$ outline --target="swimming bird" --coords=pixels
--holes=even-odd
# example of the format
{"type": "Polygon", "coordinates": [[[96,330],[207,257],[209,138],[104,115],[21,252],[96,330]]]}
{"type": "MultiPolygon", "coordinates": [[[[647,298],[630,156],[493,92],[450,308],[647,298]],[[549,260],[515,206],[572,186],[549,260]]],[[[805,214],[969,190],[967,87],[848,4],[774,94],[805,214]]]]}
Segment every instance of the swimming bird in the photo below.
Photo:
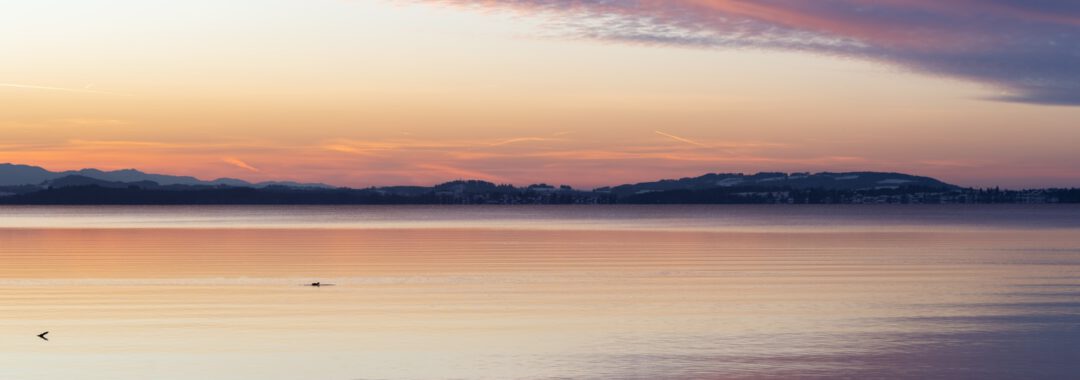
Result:
{"type": "Polygon", "coordinates": [[[316,287],[320,287],[321,285],[321,283],[319,282],[313,282],[315,283],[311,283],[310,286],[316,287]]]}
{"type": "Polygon", "coordinates": [[[40,338],[46,341],[48,341],[48,339],[45,335],[49,333],[48,331],[42,333],[37,335],[40,338]]]}

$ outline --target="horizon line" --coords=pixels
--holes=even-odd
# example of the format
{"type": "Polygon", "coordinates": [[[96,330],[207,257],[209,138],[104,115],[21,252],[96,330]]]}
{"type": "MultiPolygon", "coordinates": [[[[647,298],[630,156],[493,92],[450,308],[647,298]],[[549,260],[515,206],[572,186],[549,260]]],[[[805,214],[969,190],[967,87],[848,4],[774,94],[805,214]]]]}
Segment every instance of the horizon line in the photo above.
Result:
{"type": "MultiPolygon", "coordinates": [[[[4,162],[0,165],[19,166],[41,169],[56,174],[92,170],[104,173],[127,171],[134,171],[147,175],[178,177],[189,177],[201,182],[214,182],[226,180],[232,180],[244,182],[251,185],[260,185],[284,182],[290,182],[300,185],[326,186],[332,188],[362,189],[369,188],[402,187],[433,187],[449,183],[463,181],[477,181],[500,185],[507,185],[523,188],[538,185],[546,185],[555,187],[570,186],[563,183],[549,183],[545,181],[541,181],[524,184],[494,181],[478,178],[467,178],[461,177],[428,184],[375,184],[359,186],[342,185],[323,182],[316,182],[288,179],[275,179],[256,181],[232,177],[222,177],[211,179],[188,174],[172,174],[149,172],[132,167],[111,170],[88,167],[56,171],[42,166],[9,162],[4,162]]],[[[800,174],[816,175],[825,174],[847,174],[862,173],[895,174],[932,179],[958,188],[977,189],[995,189],[1019,191],[1026,190],[1051,189],[1069,189],[1080,188],[1076,186],[1053,186],[1010,188],[998,185],[992,186],[968,186],[960,185],[932,176],[895,171],[856,170],[851,171],[761,171],[749,173],[745,172],[706,172],[702,174],[678,177],[657,178],[613,184],[607,184],[588,188],[590,192],[602,188],[653,182],[669,181],[698,178],[707,175],[728,175],[751,176],[774,173],[789,176],[800,174]]],[[[571,186],[574,190],[582,190],[587,187],[578,188],[571,186]]],[[[69,176],[80,174],[69,174],[69,176]]]]}

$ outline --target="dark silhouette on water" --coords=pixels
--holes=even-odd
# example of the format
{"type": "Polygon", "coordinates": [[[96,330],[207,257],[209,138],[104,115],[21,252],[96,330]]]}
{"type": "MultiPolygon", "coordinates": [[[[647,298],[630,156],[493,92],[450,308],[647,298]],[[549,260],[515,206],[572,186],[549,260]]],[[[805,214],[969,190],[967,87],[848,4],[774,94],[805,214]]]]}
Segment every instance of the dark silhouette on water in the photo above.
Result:
{"type": "Polygon", "coordinates": [[[316,287],[329,286],[334,286],[334,284],[326,284],[319,282],[314,282],[307,285],[306,286],[316,287]]]}
{"type": "Polygon", "coordinates": [[[42,333],[37,335],[40,338],[46,341],[48,341],[48,339],[45,335],[49,333],[48,331],[42,333]]]}
{"type": "Polygon", "coordinates": [[[591,190],[577,189],[564,185],[558,187],[541,183],[522,187],[476,180],[458,180],[432,186],[391,186],[364,188],[333,187],[321,184],[302,184],[287,182],[266,182],[255,184],[233,179],[202,181],[189,177],[151,175],[132,170],[111,172],[88,169],[76,172],[50,172],[41,168],[0,163],[0,204],[54,204],[58,205],[155,204],[216,205],[250,204],[271,205],[426,204],[791,204],[905,203],[926,204],[957,203],[1080,203],[1080,188],[1011,190],[964,188],[927,177],[887,172],[843,172],[799,173],[765,172],[754,174],[730,173],[713,173],[700,176],[602,187],[591,190]]]}

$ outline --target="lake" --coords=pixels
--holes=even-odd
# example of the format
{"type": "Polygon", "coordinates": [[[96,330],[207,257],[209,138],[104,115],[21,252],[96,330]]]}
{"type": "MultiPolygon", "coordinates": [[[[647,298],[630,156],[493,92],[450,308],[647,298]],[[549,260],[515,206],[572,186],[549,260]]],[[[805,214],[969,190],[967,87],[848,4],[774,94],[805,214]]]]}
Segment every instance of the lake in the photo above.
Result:
{"type": "Polygon", "coordinates": [[[1061,205],[882,205],[776,206],[568,206],[0,207],[0,379],[528,379],[1075,378],[1080,375],[1080,207],[1061,205]],[[49,330],[48,342],[34,336],[49,330]],[[333,286],[303,286],[316,281],[333,286]]]}

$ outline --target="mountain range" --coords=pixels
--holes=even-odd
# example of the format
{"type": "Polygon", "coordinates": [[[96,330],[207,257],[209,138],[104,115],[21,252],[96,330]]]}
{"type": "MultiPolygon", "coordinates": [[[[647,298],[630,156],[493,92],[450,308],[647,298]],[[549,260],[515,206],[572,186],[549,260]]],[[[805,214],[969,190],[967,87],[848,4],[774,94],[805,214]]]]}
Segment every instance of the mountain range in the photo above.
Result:
{"type": "MultiPolygon", "coordinates": [[[[933,178],[897,173],[872,172],[814,173],[793,173],[763,172],[750,175],[738,173],[713,173],[691,178],[671,179],[597,188],[597,192],[610,192],[621,196],[651,192],[685,189],[692,190],[733,187],[784,188],[821,188],[851,190],[907,187],[958,188],[933,178]]],[[[254,183],[234,178],[220,178],[212,180],[201,180],[194,177],[146,173],[133,169],[106,171],[92,168],[57,172],[34,166],[2,163],[0,167],[0,186],[22,186],[63,187],[97,185],[103,187],[126,187],[134,185],[145,188],[154,187],[206,186],[225,187],[246,187],[261,188],[271,186],[280,186],[296,188],[332,188],[337,187],[321,183],[301,183],[289,181],[270,181],[254,183]]],[[[497,185],[482,181],[464,181],[457,185],[467,184],[470,192],[495,190],[497,185]]],[[[413,193],[426,191],[431,188],[419,186],[390,186],[380,188],[392,192],[413,193]]],[[[444,184],[433,186],[437,188],[444,187],[444,184]]]]}
{"type": "Polygon", "coordinates": [[[144,182],[151,182],[161,186],[177,185],[192,186],[207,186],[260,187],[274,186],[329,188],[334,186],[318,183],[300,183],[288,181],[274,181],[253,183],[233,178],[220,178],[208,181],[202,180],[189,176],[181,176],[145,173],[134,169],[127,169],[111,171],[104,171],[92,168],[77,170],[57,172],[50,171],[40,167],[7,163],[0,163],[0,186],[43,185],[47,186],[59,184],[64,185],[69,185],[80,182],[79,180],[60,180],[66,177],[73,176],[108,182],[135,183],[144,182]],[[54,184],[49,181],[59,181],[54,184]]]}
{"type": "Polygon", "coordinates": [[[834,203],[1065,203],[1080,202],[1080,189],[1038,189],[1019,191],[963,188],[928,177],[886,172],[794,173],[767,172],[754,174],[716,173],[693,177],[602,187],[590,190],[580,190],[567,186],[536,184],[522,187],[477,180],[458,180],[431,186],[391,186],[356,189],[323,184],[276,181],[253,183],[237,179],[223,178],[207,181],[193,177],[144,173],[133,169],[105,171],[95,169],[55,172],[28,165],[0,164],[0,204],[610,204],[614,203],[637,204],[834,203]]]}

